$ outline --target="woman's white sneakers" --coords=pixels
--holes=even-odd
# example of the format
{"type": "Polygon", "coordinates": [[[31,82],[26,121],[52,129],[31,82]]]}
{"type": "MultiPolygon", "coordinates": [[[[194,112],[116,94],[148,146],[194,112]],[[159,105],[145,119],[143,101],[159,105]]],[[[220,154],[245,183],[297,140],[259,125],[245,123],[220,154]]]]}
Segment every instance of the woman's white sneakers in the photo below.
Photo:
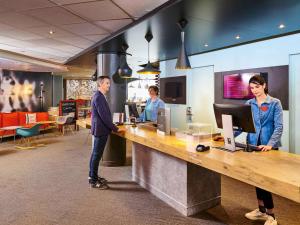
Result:
{"type": "Polygon", "coordinates": [[[256,220],[267,221],[263,224],[266,225],[276,225],[278,224],[276,219],[275,219],[271,216],[270,216],[265,213],[260,212],[260,210],[258,209],[256,209],[250,212],[245,214],[245,217],[251,220],[256,220]]]}
{"type": "Polygon", "coordinates": [[[276,218],[275,220],[272,216],[268,216],[268,218],[265,223],[264,225],[277,225],[278,224],[276,218]]]}
{"type": "Polygon", "coordinates": [[[245,214],[245,217],[251,220],[260,220],[267,221],[268,217],[269,216],[265,213],[260,212],[260,210],[258,209],[256,209],[250,212],[245,214]]]}

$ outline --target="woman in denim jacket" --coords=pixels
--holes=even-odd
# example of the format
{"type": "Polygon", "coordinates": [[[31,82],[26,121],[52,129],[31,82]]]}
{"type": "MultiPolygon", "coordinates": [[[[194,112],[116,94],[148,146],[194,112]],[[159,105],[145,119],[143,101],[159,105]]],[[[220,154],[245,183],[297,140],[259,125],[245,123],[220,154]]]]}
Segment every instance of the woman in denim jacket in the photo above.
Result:
{"type": "MultiPolygon", "coordinates": [[[[283,128],[283,112],[280,100],[279,100],[268,95],[268,88],[267,90],[266,82],[263,77],[259,75],[254,75],[249,81],[250,88],[255,98],[248,100],[246,104],[251,105],[254,123],[256,129],[256,133],[248,133],[247,138],[249,144],[256,145],[260,147],[261,151],[268,151],[272,149],[278,149],[281,145],[281,139],[283,128]]],[[[259,208],[251,212],[245,214],[245,217],[251,220],[266,220],[265,225],[277,225],[273,210],[274,206],[271,192],[256,187],[256,192],[258,203],[259,208]]]]}
{"type": "Polygon", "coordinates": [[[148,89],[150,97],[151,98],[147,99],[145,109],[140,116],[139,120],[144,122],[146,121],[150,121],[157,122],[157,116],[158,110],[159,108],[163,108],[165,107],[165,103],[159,98],[158,97],[159,90],[157,86],[150,86],[148,89]]]}

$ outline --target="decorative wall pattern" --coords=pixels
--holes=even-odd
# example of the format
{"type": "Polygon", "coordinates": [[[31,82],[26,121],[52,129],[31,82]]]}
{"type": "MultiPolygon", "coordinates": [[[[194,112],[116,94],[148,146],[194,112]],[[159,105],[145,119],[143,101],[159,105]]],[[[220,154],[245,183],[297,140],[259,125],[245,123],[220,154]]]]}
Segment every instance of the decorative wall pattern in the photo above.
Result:
{"type": "Polygon", "coordinates": [[[95,81],[89,80],[67,80],[66,83],[67,95],[67,99],[90,99],[97,90],[97,84],[95,81]]]}
{"type": "Polygon", "coordinates": [[[51,104],[52,100],[51,98],[52,94],[52,86],[51,77],[50,73],[38,73],[28,72],[14,71],[4,70],[0,69],[0,112],[30,111],[46,111],[51,104]]]}

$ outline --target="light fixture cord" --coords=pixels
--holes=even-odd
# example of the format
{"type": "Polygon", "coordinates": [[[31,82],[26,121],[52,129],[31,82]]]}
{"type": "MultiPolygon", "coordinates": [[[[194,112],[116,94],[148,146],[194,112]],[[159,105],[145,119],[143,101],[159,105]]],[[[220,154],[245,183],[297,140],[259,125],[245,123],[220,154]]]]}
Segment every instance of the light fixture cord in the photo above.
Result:
{"type": "Polygon", "coordinates": [[[150,57],[149,50],[150,48],[149,47],[150,43],[148,41],[148,62],[150,62],[150,57]]]}

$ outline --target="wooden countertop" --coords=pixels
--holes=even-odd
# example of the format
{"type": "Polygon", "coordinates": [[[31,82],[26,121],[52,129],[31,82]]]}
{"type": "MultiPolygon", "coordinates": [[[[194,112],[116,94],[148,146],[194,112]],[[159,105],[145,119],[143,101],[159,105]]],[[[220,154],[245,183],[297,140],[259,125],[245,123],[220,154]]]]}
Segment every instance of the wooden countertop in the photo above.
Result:
{"type": "MultiPolygon", "coordinates": [[[[139,128],[133,128],[130,126],[123,126],[126,127],[126,132],[118,135],[134,142],[138,143],[183,160],[187,161],[228,176],[241,181],[267,190],[279,195],[300,203],[300,156],[295,154],[288,153],[280,151],[258,152],[251,152],[251,153],[239,151],[233,153],[220,150],[212,147],[210,151],[197,153],[194,149],[198,143],[189,142],[177,139],[175,136],[162,136],[153,131],[139,128]]],[[[207,141],[209,142],[201,142],[204,144],[214,146],[222,145],[222,143],[207,141]]],[[[91,121],[86,121],[87,125],[91,121]]]]}

